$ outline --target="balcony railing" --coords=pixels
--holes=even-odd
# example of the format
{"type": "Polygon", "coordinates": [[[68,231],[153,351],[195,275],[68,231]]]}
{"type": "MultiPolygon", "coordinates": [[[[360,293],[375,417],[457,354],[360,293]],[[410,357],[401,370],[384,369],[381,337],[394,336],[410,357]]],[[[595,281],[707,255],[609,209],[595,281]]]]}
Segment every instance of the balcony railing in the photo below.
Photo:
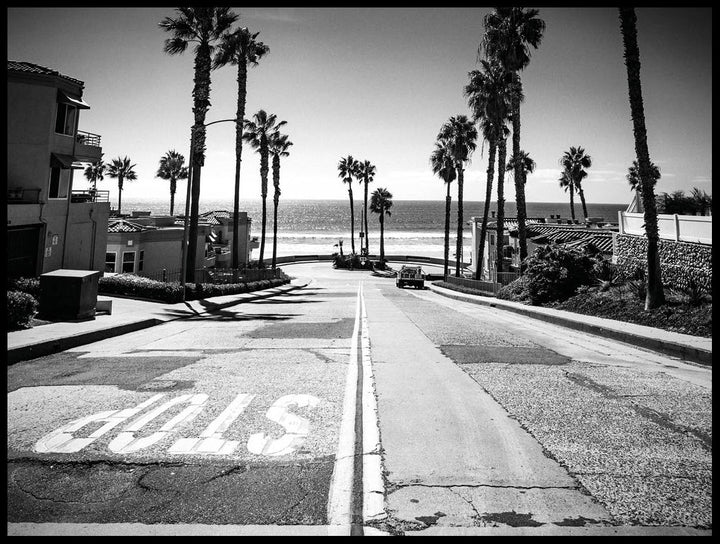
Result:
{"type": "Polygon", "coordinates": [[[97,147],[101,147],[101,136],[96,134],[91,133],[82,131],[77,131],[76,140],[78,144],[97,147]]]}
{"type": "Polygon", "coordinates": [[[109,202],[109,191],[89,190],[73,190],[71,196],[71,203],[108,202],[109,202]]]}

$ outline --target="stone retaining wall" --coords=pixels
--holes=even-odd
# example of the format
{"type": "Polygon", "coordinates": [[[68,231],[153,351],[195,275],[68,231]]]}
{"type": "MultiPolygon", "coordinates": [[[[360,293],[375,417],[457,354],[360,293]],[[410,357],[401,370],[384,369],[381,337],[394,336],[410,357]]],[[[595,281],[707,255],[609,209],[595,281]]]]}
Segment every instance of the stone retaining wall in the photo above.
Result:
{"type": "MultiPolygon", "coordinates": [[[[659,239],[658,244],[658,250],[660,258],[663,284],[667,287],[679,289],[687,289],[692,281],[705,289],[708,293],[712,294],[712,246],[698,243],[681,242],[659,239]]],[[[623,234],[615,234],[613,259],[622,274],[627,277],[632,275],[638,266],[645,269],[646,265],[647,239],[643,236],[639,236],[623,234]]]]}

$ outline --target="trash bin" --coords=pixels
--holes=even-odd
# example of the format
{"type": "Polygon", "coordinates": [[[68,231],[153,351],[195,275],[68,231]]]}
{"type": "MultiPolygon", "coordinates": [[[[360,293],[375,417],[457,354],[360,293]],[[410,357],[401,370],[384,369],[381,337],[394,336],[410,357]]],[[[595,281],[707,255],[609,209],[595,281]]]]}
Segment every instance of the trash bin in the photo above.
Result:
{"type": "Polygon", "coordinates": [[[63,269],[59,269],[40,275],[40,293],[38,317],[50,320],[78,320],[94,318],[96,310],[98,287],[100,272],[96,271],[63,269]]]}

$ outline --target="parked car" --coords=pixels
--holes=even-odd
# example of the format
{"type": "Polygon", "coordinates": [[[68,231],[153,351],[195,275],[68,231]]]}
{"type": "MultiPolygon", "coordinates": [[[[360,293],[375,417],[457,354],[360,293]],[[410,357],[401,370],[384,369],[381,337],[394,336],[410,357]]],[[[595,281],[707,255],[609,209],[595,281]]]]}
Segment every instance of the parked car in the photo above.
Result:
{"type": "Polygon", "coordinates": [[[420,266],[413,266],[403,265],[401,268],[396,277],[396,287],[402,288],[406,285],[411,285],[417,288],[424,289],[425,274],[420,266]]]}

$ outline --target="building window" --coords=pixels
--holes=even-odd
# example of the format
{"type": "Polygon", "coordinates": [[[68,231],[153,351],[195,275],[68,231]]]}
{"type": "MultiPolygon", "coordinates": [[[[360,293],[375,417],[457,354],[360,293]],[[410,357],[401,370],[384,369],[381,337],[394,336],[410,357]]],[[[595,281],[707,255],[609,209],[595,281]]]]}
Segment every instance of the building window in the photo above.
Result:
{"type": "Polygon", "coordinates": [[[115,271],[117,254],[114,252],[106,252],[105,267],[105,272],[114,273],[115,271]]]}
{"type": "Polygon", "coordinates": [[[68,104],[62,103],[57,103],[57,114],[55,130],[56,133],[67,135],[73,135],[75,131],[75,123],[77,112],[77,108],[68,104]]]}
{"type": "Polygon", "coordinates": [[[123,252],[123,256],[122,271],[124,273],[135,273],[135,251],[131,252],[123,252]]]}
{"type": "Polygon", "coordinates": [[[70,176],[70,169],[55,168],[51,168],[49,185],[48,198],[55,199],[67,199],[70,176]]]}
{"type": "Polygon", "coordinates": [[[144,250],[141,250],[139,253],[138,272],[142,272],[144,268],[144,250]]]}

